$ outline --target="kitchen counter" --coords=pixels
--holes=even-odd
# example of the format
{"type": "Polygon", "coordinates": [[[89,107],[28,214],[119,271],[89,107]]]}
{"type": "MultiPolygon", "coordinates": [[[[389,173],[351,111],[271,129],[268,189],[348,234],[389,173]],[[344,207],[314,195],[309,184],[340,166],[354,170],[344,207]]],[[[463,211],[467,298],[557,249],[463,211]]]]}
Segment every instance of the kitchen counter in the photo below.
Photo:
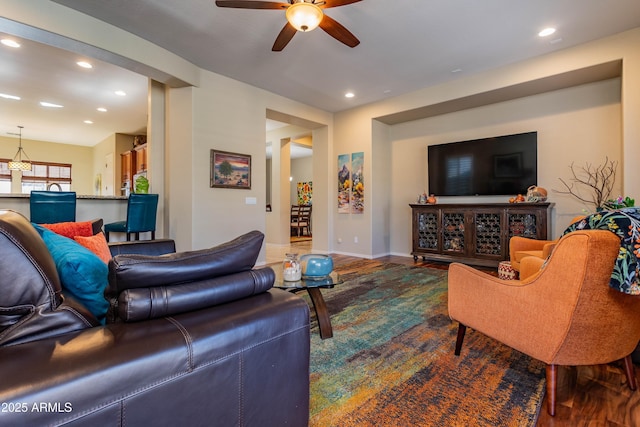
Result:
{"type": "MultiPolygon", "coordinates": [[[[127,204],[128,197],[123,196],[77,195],[76,210],[76,221],[86,221],[98,218],[102,218],[105,224],[112,222],[121,221],[126,219],[127,204]]],[[[0,194],[0,209],[8,209],[16,211],[30,219],[30,213],[29,194],[8,193],[0,194]]]]}
{"type": "MultiPolygon", "coordinates": [[[[76,195],[77,199],[100,200],[126,200],[129,199],[125,196],[109,196],[87,195],[76,195]]],[[[26,198],[30,198],[30,194],[14,193],[0,193],[0,199],[7,198],[17,198],[21,199],[26,198]]]]}

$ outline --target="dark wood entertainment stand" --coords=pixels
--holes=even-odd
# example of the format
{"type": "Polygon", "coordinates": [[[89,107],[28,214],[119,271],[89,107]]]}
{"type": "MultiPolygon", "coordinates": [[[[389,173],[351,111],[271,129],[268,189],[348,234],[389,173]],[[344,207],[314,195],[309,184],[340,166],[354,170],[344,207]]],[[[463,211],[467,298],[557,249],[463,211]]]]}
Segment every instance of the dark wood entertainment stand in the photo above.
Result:
{"type": "Polygon", "coordinates": [[[483,204],[410,204],[412,211],[412,255],[416,261],[420,256],[425,260],[456,262],[474,265],[491,267],[498,266],[499,262],[509,258],[509,239],[514,236],[518,236],[545,240],[550,234],[550,225],[549,216],[553,203],[487,203],[483,204]]]}

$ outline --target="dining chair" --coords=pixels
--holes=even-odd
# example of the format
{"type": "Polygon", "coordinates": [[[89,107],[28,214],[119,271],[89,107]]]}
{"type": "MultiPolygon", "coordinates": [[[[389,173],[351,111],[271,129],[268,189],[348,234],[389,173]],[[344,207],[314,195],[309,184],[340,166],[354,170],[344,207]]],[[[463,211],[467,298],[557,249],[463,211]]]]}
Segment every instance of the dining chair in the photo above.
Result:
{"type": "Polygon", "coordinates": [[[108,242],[110,233],[115,232],[126,233],[126,240],[131,241],[131,234],[135,234],[135,240],[139,240],[139,233],[144,232],[151,232],[151,240],[155,240],[156,221],[158,200],[158,194],[137,194],[133,193],[128,197],[127,212],[127,216],[126,220],[109,223],[104,225],[105,237],[108,242]]]}
{"type": "Polygon", "coordinates": [[[298,237],[304,235],[304,231],[306,228],[306,234],[310,236],[311,234],[311,230],[310,226],[311,220],[311,205],[301,205],[297,206],[293,205],[291,215],[291,226],[292,230],[295,229],[298,237]],[[294,214],[294,208],[296,212],[294,214]]]}
{"type": "Polygon", "coordinates": [[[30,192],[30,221],[39,224],[47,224],[65,222],[75,222],[76,218],[76,192],[48,191],[34,191],[30,192]]]}

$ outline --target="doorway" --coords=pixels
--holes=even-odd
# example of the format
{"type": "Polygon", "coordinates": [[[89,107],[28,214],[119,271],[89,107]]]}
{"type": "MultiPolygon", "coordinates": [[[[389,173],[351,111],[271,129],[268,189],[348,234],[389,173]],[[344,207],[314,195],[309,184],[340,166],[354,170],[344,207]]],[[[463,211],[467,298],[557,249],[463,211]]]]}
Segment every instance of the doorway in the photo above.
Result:
{"type": "Polygon", "coordinates": [[[290,218],[291,227],[290,234],[290,242],[295,243],[308,241],[312,241],[312,218],[313,196],[313,146],[311,134],[296,138],[292,138],[290,150],[290,193],[289,191],[291,209],[290,218]]]}
{"type": "Polygon", "coordinates": [[[312,248],[314,252],[330,253],[330,226],[333,204],[329,197],[333,175],[328,166],[330,151],[329,140],[330,142],[329,125],[267,109],[265,119],[285,123],[276,129],[266,133],[267,149],[271,151],[269,173],[267,180],[271,211],[266,213],[265,243],[279,247],[291,245],[291,233],[290,212],[292,204],[297,204],[297,182],[312,182],[312,215],[311,222],[312,248]],[[296,158],[300,149],[307,152],[307,164],[300,167],[303,174],[297,172],[296,158]],[[294,159],[292,164],[292,150],[294,159]]]}

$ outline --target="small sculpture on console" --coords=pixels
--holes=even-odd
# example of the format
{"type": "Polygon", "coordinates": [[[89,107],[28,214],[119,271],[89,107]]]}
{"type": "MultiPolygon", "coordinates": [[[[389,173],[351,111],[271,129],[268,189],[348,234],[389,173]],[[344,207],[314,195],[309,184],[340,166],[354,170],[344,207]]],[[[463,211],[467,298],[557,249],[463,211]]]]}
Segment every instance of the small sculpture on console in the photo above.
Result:
{"type": "Polygon", "coordinates": [[[545,202],[547,199],[547,190],[541,187],[533,185],[528,188],[527,193],[526,202],[545,202]]]}

